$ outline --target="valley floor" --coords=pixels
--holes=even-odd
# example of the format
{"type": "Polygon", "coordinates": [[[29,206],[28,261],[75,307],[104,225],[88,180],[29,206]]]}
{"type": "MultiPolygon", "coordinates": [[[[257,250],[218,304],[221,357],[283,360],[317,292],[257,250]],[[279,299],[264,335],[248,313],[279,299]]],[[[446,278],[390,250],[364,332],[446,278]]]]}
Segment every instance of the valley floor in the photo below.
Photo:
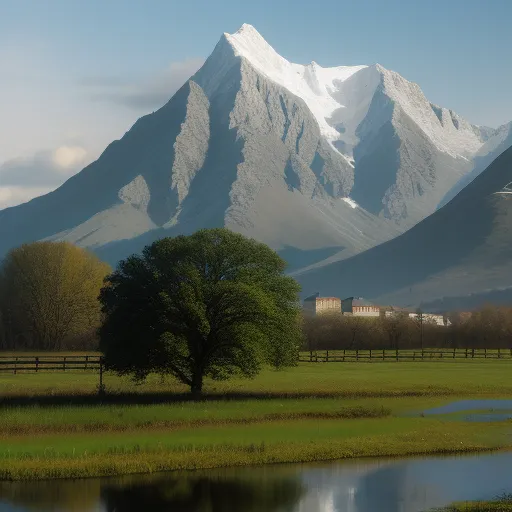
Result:
{"type": "Polygon", "coordinates": [[[94,476],[283,462],[300,462],[370,456],[393,456],[480,451],[512,448],[512,429],[509,421],[471,422],[456,414],[423,416],[421,411],[464,398],[512,398],[511,361],[495,360],[457,362],[374,363],[304,363],[285,371],[266,370],[254,380],[237,380],[220,383],[208,382],[204,401],[188,402],[184,387],[154,375],[139,387],[126,379],[107,374],[105,380],[107,395],[100,399],[95,393],[98,375],[91,372],[18,373],[0,375],[0,479],[33,479],[94,476]]]}

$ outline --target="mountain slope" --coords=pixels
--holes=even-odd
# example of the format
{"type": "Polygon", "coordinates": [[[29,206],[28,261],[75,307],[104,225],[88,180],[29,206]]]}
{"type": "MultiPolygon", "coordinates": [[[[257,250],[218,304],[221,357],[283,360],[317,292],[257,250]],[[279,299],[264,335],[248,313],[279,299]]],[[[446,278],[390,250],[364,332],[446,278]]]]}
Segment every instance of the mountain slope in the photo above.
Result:
{"type": "Polygon", "coordinates": [[[244,25],[235,35],[224,34],[205,64],[161,109],[138,120],[122,139],[109,145],[101,157],[55,191],[25,204],[0,211],[0,256],[21,243],[41,239],[63,239],[94,250],[111,264],[160,237],[192,232],[201,227],[224,226],[261,240],[282,253],[295,269],[347,258],[396,236],[432,212],[445,193],[472,167],[471,160],[488,135],[486,131],[471,125],[452,112],[430,104],[418,86],[379,65],[323,68],[314,62],[306,66],[291,63],[279,56],[252,26],[244,25]]]}
{"type": "Polygon", "coordinates": [[[484,170],[489,166],[491,162],[507,149],[512,146],[512,122],[500,127],[491,134],[484,144],[473,157],[473,169],[462,177],[456,184],[443,198],[439,205],[441,207],[448,203],[454,197],[466,186],[472,181],[484,170]]]}
{"type": "Polygon", "coordinates": [[[304,296],[318,290],[323,294],[339,296],[362,295],[380,300],[383,304],[414,305],[444,297],[453,297],[486,292],[512,286],[512,249],[511,238],[512,216],[512,193],[507,186],[512,180],[512,147],[503,153],[482,173],[445,206],[399,237],[347,260],[297,275],[303,287],[304,296]]]}

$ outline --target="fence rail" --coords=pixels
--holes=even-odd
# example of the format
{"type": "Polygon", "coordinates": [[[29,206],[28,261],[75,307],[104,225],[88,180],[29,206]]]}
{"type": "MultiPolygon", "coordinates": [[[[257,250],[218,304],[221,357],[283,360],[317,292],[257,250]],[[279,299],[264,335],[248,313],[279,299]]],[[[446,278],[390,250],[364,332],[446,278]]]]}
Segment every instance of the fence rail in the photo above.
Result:
{"type": "Polygon", "coordinates": [[[0,372],[9,371],[15,373],[22,371],[33,371],[37,372],[45,370],[60,370],[64,371],[69,370],[103,370],[103,360],[102,356],[58,356],[54,355],[46,356],[11,356],[0,356],[0,372]]]}
{"type": "Polygon", "coordinates": [[[495,359],[512,360],[512,349],[434,349],[414,350],[376,349],[366,349],[362,350],[337,350],[331,351],[327,350],[319,351],[301,352],[299,356],[299,362],[348,362],[409,361],[469,360],[476,359],[495,359]]]}

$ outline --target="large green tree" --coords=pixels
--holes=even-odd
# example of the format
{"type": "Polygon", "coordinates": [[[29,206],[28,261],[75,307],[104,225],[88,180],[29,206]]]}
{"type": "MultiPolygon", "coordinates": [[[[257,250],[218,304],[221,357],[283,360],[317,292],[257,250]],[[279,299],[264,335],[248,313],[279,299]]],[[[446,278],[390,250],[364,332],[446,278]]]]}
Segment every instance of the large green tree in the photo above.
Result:
{"type": "Polygon", "coordinates": [[[46,350],[59,350],[67,347],[62,344],[68,340],[76,339],[95,332],[101,324],[101,307],[98,298],[105,277],[111,272],[111,268],[91,253],[67,242],[52,242],[46,241],[23,245],[10,251],[2,262],[0,269],[0,302],[5,332],[4,337],[9,339],[9,346],[23,348],[31,347],[46,350]]]}
{"type": "Polygon", "coordinates": [[[189,236],[162,239],[145,248],[141,256],[134,255],[120,262],[116,271],[109,276],[100,296],[105,319],[100,331],[100,348],[104,352],[107,367],[121,374],[129,374],[142,381],[150,372],[169,373],[190,387],[193,393],[201,393],[205,375],[215,379],[226,379],[233,375],[252,377],[258,373],[265,363],[280,367],[295,364],[301,343],[299,286],[295,280],[282,274],[287,264],[267,246],[225,229],[203,229],[189,236]]]}

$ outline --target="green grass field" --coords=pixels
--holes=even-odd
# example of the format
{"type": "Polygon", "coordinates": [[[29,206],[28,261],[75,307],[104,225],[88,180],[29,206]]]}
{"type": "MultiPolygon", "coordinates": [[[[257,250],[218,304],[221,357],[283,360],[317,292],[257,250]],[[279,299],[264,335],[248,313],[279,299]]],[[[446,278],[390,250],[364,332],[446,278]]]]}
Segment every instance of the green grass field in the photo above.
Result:
{"type": "MultiPolygon", "coordinates": [[[[281,371],[267,369],[254,379],[234,379],[223,382],[206,380],[204,392],[213,394],[242,393],[264,395],[293,395],[362,397],[383,396],[457,395],[461,394],[512,395],[511,361],[494,359],[445,362],[383,362],[378,364],[356,363],[301,363],[296,367],[281,371]]],[[[80,371],[16,373],[0,373],[0,397],[15,396],[95,393],[98,383],[98,372],[80,371]]],[[[143,385],[136,385],[129,379],[106,373],[103,380],[109,393],[154,393],[165,392],[182,393],[189,390],[169,377],[162,380],[158,375],[151,375],[143,385]]]]}
{"type": "Polygon", "coordinates": [[[461,398],[483,397],[512,398],[511,361],[493,359],[446,363],[418,362],[385,362],[373,365],[365,363],[301,363],[297,367],[282,371],[266,370],[253,380],[237,379],[225,382],[206,381],[207,400],[198,402],[184,401],[185,388],[171,379],[152,375],[145,384],[138,386],[129,380],[107,373],[104,380],[108,395],[101,400],[94,396],[99,374],[88,371],[0,374],[0,479],[75,477],[282,462],[301,462],[363,456],[393,456],[461,452],[512,448],[512,428],[509,422],[483,423],[465,422],[455,415],[443,417],[420,417],[420,411],[461,398]],[[147,403],[149,398],[157,398],[161,403],[147,403]],[[85,396],[93,399],[86,404],[80,401],[85,396]],[[28,404],[19,404],[31,396],[28,404]]]}

